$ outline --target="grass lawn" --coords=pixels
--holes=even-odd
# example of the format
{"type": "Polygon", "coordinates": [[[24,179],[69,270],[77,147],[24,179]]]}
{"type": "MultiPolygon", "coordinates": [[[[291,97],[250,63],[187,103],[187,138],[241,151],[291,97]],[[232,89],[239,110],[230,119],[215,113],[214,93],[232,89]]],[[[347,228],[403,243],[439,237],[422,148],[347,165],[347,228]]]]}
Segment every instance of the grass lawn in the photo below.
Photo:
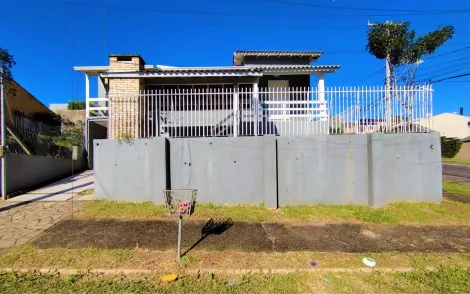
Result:
{"type": "Polygon", "coordinates": [[[175,261],[176,251],[176,242],[175,249],[162,251],[137,248],[131,249],[117,249],[95,248],[73,249],[59,248],[39,249],[30,244],[23,245],[8,255],[0,256],[0,268],[71,268],[86,269],[90,268],[113,269],[125,268],[132,269],[150,269],[161,273],[170,272],[180,272],[185,270],[207,268],[215,270],[255,269],[270,269],[274,268],[289,269],[311,269],[310,261],[314,261],[318,264],[317,268],[325,269],[332,268],[363,268],[362,258],[371,256],[377,263],[377,267],[387,268],[406,267],[424,267],[441,265],[446,266],[470,267],[470,253],[446,253],[442,252],[428,253],[401,253],[395,252],[367,253],[315,252],[309,251],[263,252],[197,250],[190,251],[183,259],[181,264],[175,261]]]}
{"type": "Polygon", "coordinates": [[[226,276],[214,274],[205,274],[189,276],[182,276],[175,282],[166,284],[160,281],[158,276],[151,275],[126,277],[122,276],[105,277],[88,274],[80,275],[70,275],[22,273],[0,273],[0,293],[7,293],[149,293],[291,293],[451,293],[468,293],[470,281],[470,270],[455,268],[443,267],[434,271],[418,270],[407,273],[387,273],[375,272],[371,274],[359,273],[306,273],[267,275],[256,274],[237,276],[226,276]]]}
{"type": "Polygon", "coordinates": [[[465,164],[470,164],[470,159],[464,159],[448,158],[442,158],[442,162],[447,163],[465,164]]]}
{"type": "MultiPolygon", "coordinates": [[[[194,219],[223,218],[231,217],[234,221],[276,222],[280,221],[309,222],[340,222],[386,224],[470,224],[470,205],[452,201],[445,201],[441,204],[423,203],[412,203],[398,202],[382,208],[375,208],[366,206],[344,205],[323,205],[287,207],[276,210],[268,209],[263,206],[231,206],[197,205],[194,215],[190,217],[194,219]]],[[[110,201],[93,201],[85,206],[76,216],[80,218],[107,218],[130,219],[149,219],[168,218],[164,206],[156,206],[151,203],[121,203],[110,201]]]]}
{"type": "Polygon", "coordinates": [[[449,193],[456,194],[463,196],[470,196],[470,185],[466,185],[455,183],[447,182],[443,182],[443,190],[449,193]]]}

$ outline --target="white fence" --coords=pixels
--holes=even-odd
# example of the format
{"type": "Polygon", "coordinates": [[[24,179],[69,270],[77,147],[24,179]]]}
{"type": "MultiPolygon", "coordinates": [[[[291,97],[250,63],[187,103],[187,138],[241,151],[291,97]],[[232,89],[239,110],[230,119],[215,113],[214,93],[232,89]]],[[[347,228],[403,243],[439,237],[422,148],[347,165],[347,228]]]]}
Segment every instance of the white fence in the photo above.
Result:
{"type": "MultiPolygon", "coordinates": [[[[277,135],[296,135],[385,132],[392,133],[429,132],[431,127],[432,107],[432,89],[430,85],[392,89],[388,92],[385,87],[346,87],[330,88],[320,91],[314,88],[239,88],[235,87],[205,88],[183,90],[173,89],[144,91],[138,98],[137,103],[135,98],[111,98],[111,102],[117,102],[131,113],[139,112],[143,118],[139,123],[142,137],[166,136],[175,137],[247,136],[272,134],[277,135]]],[[[126,125],[118,126],[124,133],[126,125]]]]}

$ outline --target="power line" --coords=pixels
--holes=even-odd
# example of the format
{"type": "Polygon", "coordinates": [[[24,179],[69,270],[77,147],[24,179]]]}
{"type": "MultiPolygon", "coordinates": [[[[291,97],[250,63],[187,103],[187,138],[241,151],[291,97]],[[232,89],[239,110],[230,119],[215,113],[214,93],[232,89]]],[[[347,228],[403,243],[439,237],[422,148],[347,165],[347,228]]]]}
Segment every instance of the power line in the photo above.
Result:
{"type": "Polygon", "coordinates": [[[429,83],[435,83],[442,82],[447,80],[454,79],[467,76],[470,76],[470,73],[464,73],[466,74],[462,74],[446,78],[441,79],[436,81],[432,81],[429,83]]]}
{"type": "Polygon", "coordinates": [[[400,9],[385,9],[373,8],[357,7],[337,6],[325,5],[309,3],[278,0],[265,0],[263,1],[290,5],[299,6],[303,6],[321,8],[340,10],[368,11],[391,12],[416,12],[438,14],[444,14],[448,13],[453,14],[466,13],[470,12],[470,9],[466,8],[465,9],[445,10],[422,10],[400,9]]]}
{"type": "Polygon", "coordinates": [[[458,72],[464,70],[468,70],[468,68],[461,68],[457,69],[441,73],[438,74],[430,77],[423,78],[417,81],[420,82],[427,80],[430,80],[436,78],[438,78],[444,75],[446,75],[452,73],[458,72]]]}
{"type": "Polygon", "coordinates": [[[470,56],[466,57],[465,57],[453,60],[447,62],[441,63],[435,65],[422,67],[419,67],[419,70],[425,69],[425,70],[427,69],[436,67],[449,64],[450,63],[452,63],[463,60],[470,59],[470,56]]]}
{"type": "Polygon", "coordinates": [[[357,85],[365,81],[379,73],[384,69],[382,66],[381,68],[368,76],[358,82],[355,83],[355,85],[357,85]]]}
{"type": "Polygon", "coordinates": [[[463,51],[469,49],[470,49],[470,46],[469,46],[459,49],[444,53],[437,55],[432,56],[427,58],[424,59],[427,60],[439,57],[444,56],[458,52],[463,51]]]}
{"type": "MultiPolygon", "coordinates": [[[[130,10],[151,12],[155,12],[175,14],[196,15],[219,15],[223,16],[246,17],[274,17],[297,18],[326,18],[355,17],[364,17],[368,16],[372,17],[385,16],[402,16],[413,15],[420,16],[434,14],[450,14],[448,13],[439,13],[441,12],[430,13],[422,14],[424,13],[394,14],[347,14],[337,15],[331,14],[327,15],[323,14],[270,14],[248,13],[217,12],[209,11],[200,11],[190,10],[172,9],[150,8],[139,7],[133,6],[119,6],[113,5],[105,4],[101,6],[109,9],[124,10],[130,10]]],[[[73,2],[73,5],[88,6],[92,5],[90,3],[78,2],[73,2]]],[[[65,0],[58,0],[61,2],[65,2],[65,0]]]]}

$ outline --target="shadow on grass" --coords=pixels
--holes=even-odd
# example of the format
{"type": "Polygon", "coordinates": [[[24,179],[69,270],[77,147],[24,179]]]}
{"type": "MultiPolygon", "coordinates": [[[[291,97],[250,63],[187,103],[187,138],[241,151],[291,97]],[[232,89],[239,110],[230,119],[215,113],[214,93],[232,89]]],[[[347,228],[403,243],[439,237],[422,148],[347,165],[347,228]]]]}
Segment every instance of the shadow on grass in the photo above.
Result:
{"type": "Polygon", "coordinates": [[[225,219],[215,219],[211,218],[203,227],[201,231],[201,238],[187,250],[181,255],[183,257],[192,250],[200,244],[207,236],[212,235],[219,235],[223,233],[233,226],[234,224],[231,218],[225,219]]]}

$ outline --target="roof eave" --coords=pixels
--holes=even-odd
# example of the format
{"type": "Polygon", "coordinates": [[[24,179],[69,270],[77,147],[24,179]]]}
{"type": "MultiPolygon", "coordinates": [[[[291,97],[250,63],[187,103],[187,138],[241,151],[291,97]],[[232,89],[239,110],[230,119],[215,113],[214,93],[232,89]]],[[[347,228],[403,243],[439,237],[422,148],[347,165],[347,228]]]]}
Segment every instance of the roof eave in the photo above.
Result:
{"type": "Polygon", "coordinates": [[[256,76],[258,77],[263,75],[263,71],[218,71],[196,72],[174,71],[157,71],[153,72],[147,72],[109,73],[105,73],[101,74],[102,77],[113,78],[155,78],[178,77],[226,77],[249,76],[256,76]]]}

